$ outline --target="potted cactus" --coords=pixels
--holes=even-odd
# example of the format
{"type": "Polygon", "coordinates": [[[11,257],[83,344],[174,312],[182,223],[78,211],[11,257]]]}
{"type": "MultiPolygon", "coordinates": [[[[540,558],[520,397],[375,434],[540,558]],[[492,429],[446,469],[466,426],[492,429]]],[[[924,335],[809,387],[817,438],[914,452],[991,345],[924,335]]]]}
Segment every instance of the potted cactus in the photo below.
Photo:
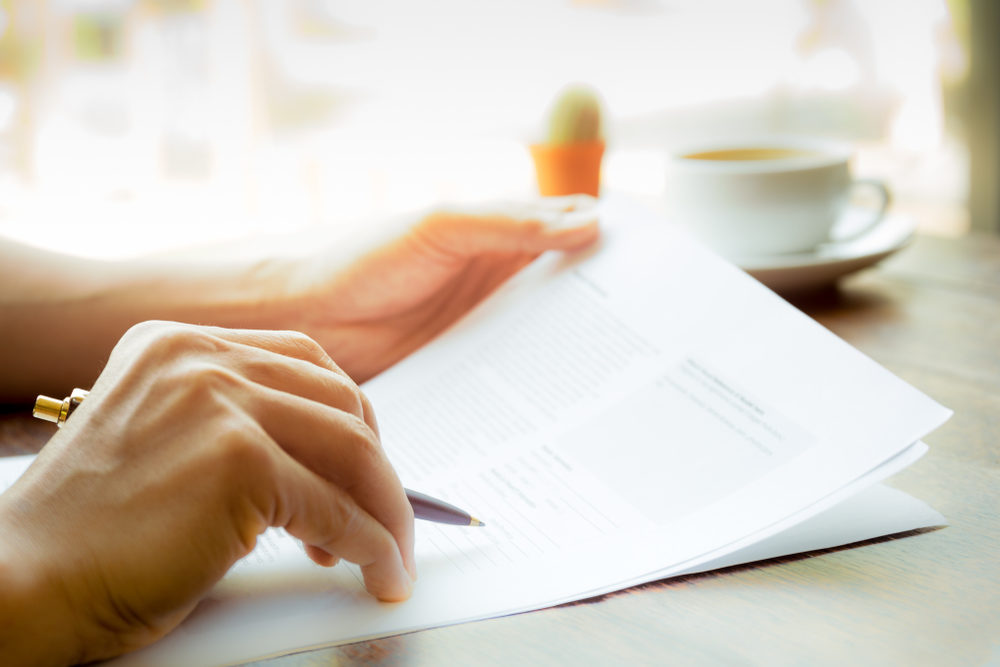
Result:
{"type": "Polygon", "coordinates": [[[566,88],[555,99],[548,116],[548,131],[545,141],[529,146],[535,166],[539,192],[545,196],[554,196],[581,193],[597,196],[599,192],[601,163],[605,147],[601,106],[598,95],[592,89],[579,85],[566,88]]]}

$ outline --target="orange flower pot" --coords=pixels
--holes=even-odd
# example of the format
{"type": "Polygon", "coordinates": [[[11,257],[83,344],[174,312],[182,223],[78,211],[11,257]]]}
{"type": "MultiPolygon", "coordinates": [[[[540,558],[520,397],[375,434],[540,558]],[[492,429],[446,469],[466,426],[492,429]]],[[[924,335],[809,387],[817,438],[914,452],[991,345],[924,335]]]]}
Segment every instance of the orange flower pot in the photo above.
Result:
{"type": "Polygon", "coordinates": [[[558,196],[583,193],[597,196],[599,192],[601,165],[605,144],[601,141],[564,144],[536,144],[529,147],[535,165],[537,181],[540,194],[544,196],[558,196]]]}

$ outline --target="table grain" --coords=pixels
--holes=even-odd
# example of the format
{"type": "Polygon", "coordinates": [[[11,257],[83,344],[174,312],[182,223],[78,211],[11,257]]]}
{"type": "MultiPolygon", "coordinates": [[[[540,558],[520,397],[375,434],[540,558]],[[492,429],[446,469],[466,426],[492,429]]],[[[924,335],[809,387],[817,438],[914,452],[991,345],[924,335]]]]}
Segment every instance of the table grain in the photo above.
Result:
{"type": "MultiPolygon", "coordinates": [[[[765,665],[1000,665],[1000,366],[1000,237],[972,235],[959,238],[918,237],[908,248],[878,266],[845,279],[838,287],[809,295],[788,295],[789,301],[887,368],[956,412],[950,421],[926,438],[931,451],[915,465],[892,478],[889,483],[927,502],[948,517],[950,526],[845,547],[652,583],[601,597],[544,610],[291,655],[255,664],[277,667],[366,664],[379,665],[555,665],[579,664],[765,665]]],[[[52,432],[52,426],[30,419],[22,409],[10,408],[0,416],[0,456],[37,451],[52,432]]]]}

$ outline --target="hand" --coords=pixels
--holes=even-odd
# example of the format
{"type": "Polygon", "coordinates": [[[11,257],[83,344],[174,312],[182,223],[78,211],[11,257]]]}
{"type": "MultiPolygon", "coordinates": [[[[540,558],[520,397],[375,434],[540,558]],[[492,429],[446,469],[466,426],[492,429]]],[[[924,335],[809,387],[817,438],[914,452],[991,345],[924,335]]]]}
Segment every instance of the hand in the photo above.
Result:
{"type": "Polygon", "coordinates": [[[531,205],[501,206],[475,211],[440,211],[428,215],[397,238],[345,265],[322,253],[300,266],[294,281],[299,287],[294,309],[283,308],[280,326],[305,331],[335,355],[349,374],[359,383],[372,377],[429,341],[545,250],[575,250],[591,244],[599,237],[594,200],[586,196],[544,199],[531,205]]]}
{"type": "Polygon", "coordinates": [[[279,525],[304,542],[310,557],[321,565],[333,565],[341,558],[360,564],[368,590],[384,601],[408,598],[415,573],[413,557],[413,515],[400,483],[382,451],[371,406],[357,387],[310,338],[297,333],[229,330],[168,323],[145,323],[131,329],[121,340],[88,397],[25,473],[0,499],[0,584],[11,597],[0,601],[0,642],[8,659],[88,661],[121,653],[152,642],[176,626],[234,562],[251,551],[260,532],[279,525]],[[45,608],[7,608],[27,599],[45,608]],[[72,651],[55,656],[43,652],[72,651]]]}
{"type": "Polygon", "coordinates": [[[208,323],[229,328],[297,330],[306,333],[328,350],[357,383],[370,378],[432,339],[542,251],[580,249],[598,239],[595,200],[587,196],[542,199],[532,204],[496,206],[472,210],[437,211],[415,222],[403,220],[406,231],[395,233],[383,224],[374,243],[358,234],[326,244],[313,232],[302,243],[312,254],[293,259],[257,245],[249,256],[233,258],[228,247],[111,262],[51,253],[0,239],[0,369],[0,401],[31,400],[37,393],[62,392],[67,387],[92,385],[117,341],[134,323],[150,320],[208,323]]]}

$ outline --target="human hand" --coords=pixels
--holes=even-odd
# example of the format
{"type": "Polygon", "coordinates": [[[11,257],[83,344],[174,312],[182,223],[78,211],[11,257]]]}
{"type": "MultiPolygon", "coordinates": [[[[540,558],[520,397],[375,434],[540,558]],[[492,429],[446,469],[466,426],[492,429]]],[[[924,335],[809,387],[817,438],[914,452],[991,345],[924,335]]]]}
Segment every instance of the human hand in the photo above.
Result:
{"type": "Polygon", "coordinates": [[[304,331],[337,356],[345,371],[359,383],[372,377],[429,341],[545,250],[577,250],[594,242],[599,234],[593,197],[581,196],[542,199],[532,204],[498,205],[480,209],[444,210],[431,213],[394,239],[345,264],[322,252],[296,266],[294,296],[288,299],[294,306],[280,308],[280,326],[304,331]]]}
{"type": "Polygon", "coordinates": [[[153,322],[134,326],[119,342],[89,396],[43,450],[24,476],[0,497],[0,575],[9,604],[26,599],[44,607],[0,610],[0,639],[6,658],[33,662],[88,661],[121,653],[151,643],[177,625],[233,563],[251,551],[259,534],[270,526],[281,526],[304,543],[311,559],[328,566],[342,558],[361,565],[367,590],[383,600],[408,598],[415,573],[413,557],[413,516],[402,487],[381,448],[371,406],[361,392],[316,343],[300,333],[232,330],[153,322]]]}

